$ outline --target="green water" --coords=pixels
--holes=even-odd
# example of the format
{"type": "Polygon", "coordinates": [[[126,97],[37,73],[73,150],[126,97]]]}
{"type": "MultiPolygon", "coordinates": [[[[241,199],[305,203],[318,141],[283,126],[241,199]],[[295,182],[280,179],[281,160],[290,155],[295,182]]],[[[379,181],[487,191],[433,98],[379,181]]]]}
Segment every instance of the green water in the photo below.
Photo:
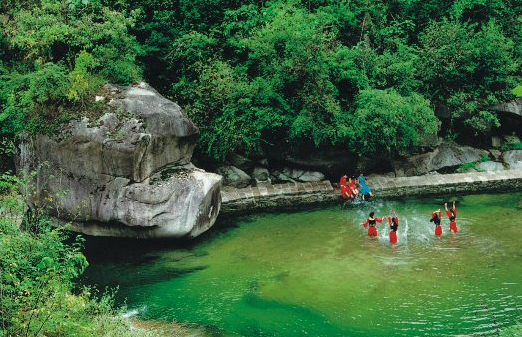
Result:
{"type": "Polygon", "coordinates": [[[220,220],[212,231],[192,244],[181,246],[175,243],[137,241],[118,243],[106,240],[88,241],[88,247],[106,245],[89,254],[92,263],[87,272],[86,282],[101,287],[119,285],[118,301],[126,301],[129,311],[146,320],[173,321],[207,326],[217,336],[414,336],[495,335],[498,329],[515,323],[522,315],[522,193],[457,196],[459,212],[458,223],[460,232],[455,238],[449,233],[447,217],[443,219],[444,232],[441,239],[435,239],[429,213],[444,203],[442,199],[410,199],[331,207],[288,213],[260,214],[236,220],[220,220]],[[391,209],[396,209],[401,220],[398,246],[392,249],[383,225],[379,225],[379,238],[368,238],[360,224],[373,209],[379,216],[391,209]]]}

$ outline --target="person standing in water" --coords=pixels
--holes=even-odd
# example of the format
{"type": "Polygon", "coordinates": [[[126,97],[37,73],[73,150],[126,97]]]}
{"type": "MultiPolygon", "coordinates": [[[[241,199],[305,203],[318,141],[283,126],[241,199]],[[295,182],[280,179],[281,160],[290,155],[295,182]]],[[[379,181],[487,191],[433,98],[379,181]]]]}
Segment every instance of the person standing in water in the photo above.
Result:
{"type": "Polygon", "coordinates": [[[368,195],[371,197],[373,197],[372,191],[371,190],[366,184],[366,178],[363,174],[362,172],[361,172],[358,178],[359,185],[363,200],[365,200],[365,196],[368,195]]]}
{"type": "Polygon", "coordinates": [[[431,213],[431,217],[430,222],[434,222],[435,226],[435,235],[438,239],[442,235],[441,218],[441,210],[439,209],[431,213]]]}
{"type": "Polygon", "coordinates": [[[392,210],[390,216],[388,216],[388,220],[390,228],[389,239],[392,246],[392,247],[396,245],[398,241],[397,236],[397,231],[399,223],[399,219],[394,210],[392,210]]]}
{"type": "Polygon", "coordinates": [[[447,204],[446,202],[445,204],[445,208],[446,214],[448,217],[450,221],[449,228],[453,235],[455,235],[458,231],[457,224],[455,220],[457,211],[455,204],[455,201],[453,201],[452,209],[448,209],[447,204]]]}
{"type": "Polygon", "coordinates": [[[376,214],[372,211],[369,215],[368,219],[363,223],[361,223],[361,225],[368,229],[368,236],[378,237],[377,227],[376,229],[376,223],[382,223],[383,219],[373,216],[376,214]]]}

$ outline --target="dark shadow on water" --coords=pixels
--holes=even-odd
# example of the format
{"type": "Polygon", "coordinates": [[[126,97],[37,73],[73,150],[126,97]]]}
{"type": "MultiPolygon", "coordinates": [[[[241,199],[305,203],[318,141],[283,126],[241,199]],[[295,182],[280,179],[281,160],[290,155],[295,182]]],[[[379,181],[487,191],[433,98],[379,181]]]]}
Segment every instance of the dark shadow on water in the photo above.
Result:
{"type": "Polygon", "coordinates": [[[239,320],[236,327],[241,336],[282,336],[282,331],[287,336],[302,336],[304,330],[308,336],[323,336],[334,337],[349,336],[353,337],[360,336],[356,331],[342,327],[330,321],[315,311],[303,306],[265,299],[254,293],[250,293],[245,295],[242,299],[241,313],[238,313],[239,318],[244,315],[249,318],[239,320]],[[267,326],[263,326],[264,320],[262,318],[269,311],[273,317],[267,326]]]}

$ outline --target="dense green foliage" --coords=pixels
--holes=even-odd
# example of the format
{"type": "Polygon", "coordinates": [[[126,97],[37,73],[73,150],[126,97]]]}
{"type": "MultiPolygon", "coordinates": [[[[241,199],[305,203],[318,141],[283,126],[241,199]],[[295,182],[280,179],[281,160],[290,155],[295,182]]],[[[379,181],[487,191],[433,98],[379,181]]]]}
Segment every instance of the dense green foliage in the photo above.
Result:
{"type": "Polygon", "coordinates": [[[85,98],[105,82],[130,83],[142,76],[166,95],[178,101],[201,129],[200,147],[209,154],[220,159],[233,151],[255,152],[263,143],[280,144],[287,140],[301,141],[321,146],[339,145],[356,154],[370,154],[382,151],[392,155],[406,151],[427,133],[441,131],[454,136],[462,132],[483,133],[500,124],[497,116],[487,108],[496,103],[514,98],[519,91],[510,92],[521,82],[522,36],[522,2],[495,0],[426,0],[351,0],[272,0],[267,2],[252,0],[117,0],[34,0],[29,2],[11,1],[2,7],[1,21],[5,24],[0,32],[0,120],[3,133],[15,133],[25,128],[41,127],[41,119],[58,123],[74,116],[74,111],[90,108],[85,98]],[[398,117],[415,122],[410,128],[390,120],[398,117]],[[439,110],[450,117],[439,121],[433,115],[439,110]]]}
{"type": "Polygon", "coordinates": [[[89,105],[85,98],[107,82],[128,83],[141,78],[141,69],[136,63],[136,56],[140,51],[139,45],[134,37],[127,32],[134,22],[132,13],[127,16],[102,5],[97,1],[70,1],[45,0],[28,2],[14,2],[13,7],[4,9],[1,19],[4,24],[0,32],[0,43],[2,47],[0,54],[0,132],[13,134],[23,129],[40,128],[46,124],[60,122],[77,115],[89,105]]]}
{"type": "Polygon", "coordinates": [[[118,316],[110,296],[102,296],[97,300],[88,289],[75,289],[75,281],[88,264],[80,250],[82,241],[71,239],[64,229],[55,227],[45,215],[44,209],[36,209],[30,216],[25,215],[25,206],[22,201],[31,190],[24,180],[4,173],[0,179],[0,337],[28,336],[53,336],[57,337],[86,336],[154,336],[153,332],[148,333],[136,328],[131,328],[128,322],[118,316]]]}
{"type": "Polygon", "coordinates": [[[203,0],[151,1],[118,1],[117,7],[129,11],[140,9],[134,32],[146,51],[143,59],[147,79],[183,105],[202,130],[202,149],[215,157],[222,157],[233,150],[251,152],[264,142],[277,143],[287,139],[310,141],[317,145],[337,144],[359,154],[373,153],[384,150],[391,154],[402,152],[417,142],[424,133],[434,132],[439,126],[433,111],[449,111],[450,117],[441,127],[446,134],[458,134],[464,126],[469,132],[486,132],[492,126],[498,126],[498,119],[487,107],[514,97],[510,91],[521,81],[522,32],[519,28],[522,11],[521,1],[445,0],[417,1],[413,0],[345,1],[302,0],[272,1],[203,0]],[[400,122],[390,123],[388,119],[404,115],[410,121],[417,121],[408,131],[400,122]],[[394,102],[392,111],[385,111],[388,99],[394,102]],[[385,124],[385,128],[372,126],[385,124]]]}

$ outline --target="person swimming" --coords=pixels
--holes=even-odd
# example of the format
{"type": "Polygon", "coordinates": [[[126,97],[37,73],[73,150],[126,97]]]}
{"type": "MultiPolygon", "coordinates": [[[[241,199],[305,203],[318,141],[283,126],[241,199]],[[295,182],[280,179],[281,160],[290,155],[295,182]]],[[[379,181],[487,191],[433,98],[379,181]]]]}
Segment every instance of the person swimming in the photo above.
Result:
{"type": "Polygon", "coordinates": [[[361,225],[368,229],[368,236],[378,237],[377,227],[376,229],[376,223],[382,223],[383,219],[378,217],[374,217],[375,213],[370,211],[369,216],[365,222],[361,223],[361,225]]]}

